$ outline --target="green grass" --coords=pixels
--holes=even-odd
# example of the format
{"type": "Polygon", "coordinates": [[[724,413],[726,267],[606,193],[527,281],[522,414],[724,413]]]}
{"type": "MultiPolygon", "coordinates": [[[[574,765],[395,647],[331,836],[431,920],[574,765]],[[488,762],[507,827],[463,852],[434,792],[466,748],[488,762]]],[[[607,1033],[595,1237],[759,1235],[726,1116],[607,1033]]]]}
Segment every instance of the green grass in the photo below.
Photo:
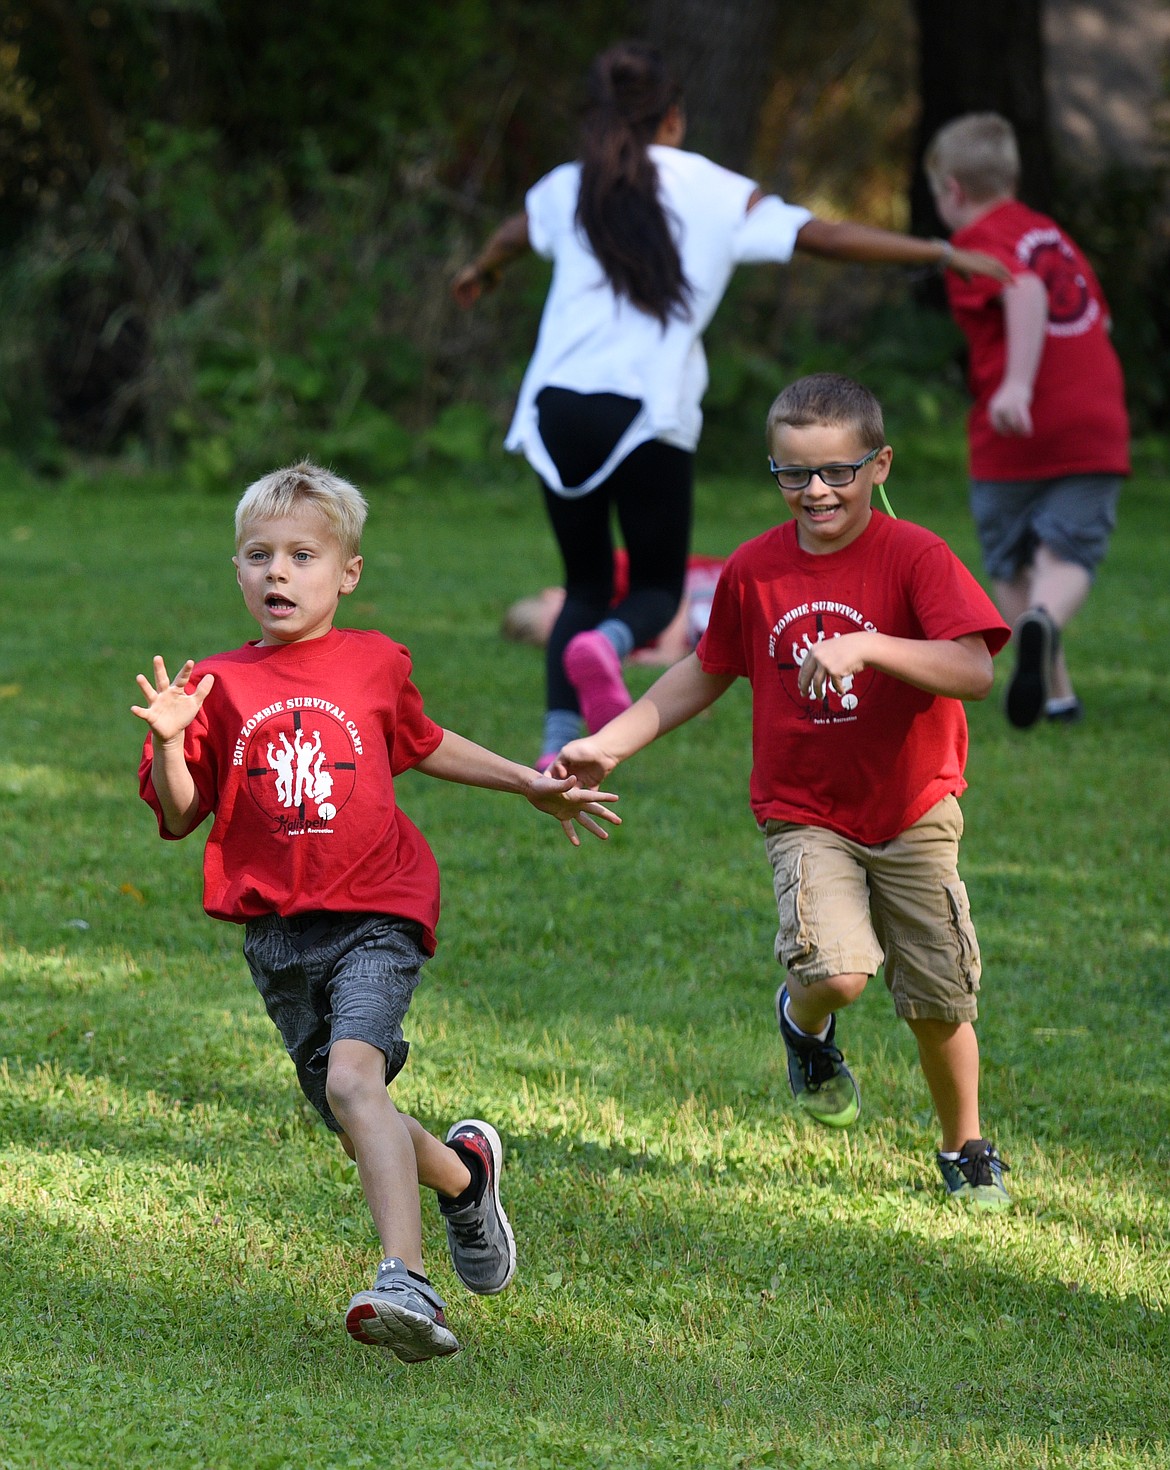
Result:
{"type": "MultiPolygon", "coordinates": [[[[434,1204],[425,1201],[426,1251],[465,1349],[453,1360],[410,1368],[348,1342],[340,1313],[377,1258],[356,1175],[306,1108],[239,956],[239,933],[199,911],[200,839],[163,847],[133,782],[142,729],[127,710],[154,651],[177,663],[251,636],[229,563],[231,503],[122,477],[36,485],[9,466],[0,500],[4,632],[0,687],[0,1301],[0,1466],[622,1466],[1159,1467],[1170,1457],[1170,1037],[1166,742],[1170,695],[1162,460],[1152,445],[1125,496],[1115,549],[1067,649],[1089,714],[1081,728],[1009,731],[994,698],[973,709],[964,865],[984,954],[983,1041],[985,1124],[1010,1162],[1016,1212],[974,1221],[946,1207],[932,1163],[935,1127],[910,1040],[877,981],[842,1021],[842,1038],[864,1091],[863,1119],[847,1136],[818,1131],[793,1112],[771,1013],[774,915],[766,860],[746,806],[749,704],[743,688],[619,772],[624,828],[577,851],[523,802],[407,776],[400,797],[432,841],[445,876],[441,945],[407,1019],[413,1054],[395,1096],[438,1130],[468,1112],[493,1119],[507,1146],[506,1197],[521,1249],[516,1285],[500,1299],[473,1299],[453,1281],[434,1204]]],[[[436,483],[427,501],[394,498],[373,485],[364,581],[344,612],[407,642],[431,713],[444,724],[523,759],[537,753],[540,660],[494,636],[504,603],[555,578],[555,555],[528,480],[503,468],[488,486],[436,483]]],[[[896,439],[895,508],[940,530],[973,561],[958,437],[896,439]]],[[[705,465],[696,548],[721,553],[770,522],[780,505],[760,477],[718,480],[705,465]]]]}

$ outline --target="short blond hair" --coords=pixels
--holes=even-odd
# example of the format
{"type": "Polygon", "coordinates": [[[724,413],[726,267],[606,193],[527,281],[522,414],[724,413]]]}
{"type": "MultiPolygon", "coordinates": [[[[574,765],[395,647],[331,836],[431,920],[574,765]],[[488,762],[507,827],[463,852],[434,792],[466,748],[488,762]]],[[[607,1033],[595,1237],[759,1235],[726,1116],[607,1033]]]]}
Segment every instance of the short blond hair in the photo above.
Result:
{"type": "Polygon", "coordinates": [[[938,130],[928,146],[924,158],[924,167],[933,185],[940,186],[953,176],[975,203],[1015,194],[1020,174],[1020,155],[1015,131],[1007,119],[994,112],[966,114],[951,121],[938,130]]]}
{"type": "Polygon", "coordinates": [[[309,506],[320,514],[337,542],[344,560],[348,561],[359,554],[368,505],[364,496],[348,481],[306,460],[262,477],[247,488],[236,506],[235,529],[237,550],[242,543],[250,526],[257,522],[284,517],[309,506]]]}
{"type": "Polygon", "coordinates": [[[797,380],[784,389],[772,403],[767,417],[766,432],[769,450],[773,444],[776,431],[783,426],[798,428],[825,426],[855,429],[861,445],[868,449],[879,449],[885,446],[884,419],[880,403],[872,392],[856,381],[836,373],[817,373],[797,380]]]}

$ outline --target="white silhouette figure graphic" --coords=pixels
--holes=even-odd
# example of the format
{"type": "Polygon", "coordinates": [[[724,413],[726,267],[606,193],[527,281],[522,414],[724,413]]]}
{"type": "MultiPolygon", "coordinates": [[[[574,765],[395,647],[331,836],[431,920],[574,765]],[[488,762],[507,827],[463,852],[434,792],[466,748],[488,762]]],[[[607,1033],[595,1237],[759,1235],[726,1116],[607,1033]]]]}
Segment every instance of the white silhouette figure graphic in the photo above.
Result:
{"type": "Polygon", "coordinates": [[[329,822],[336,814],[336,808],[328,799],[331,795],[334,784],[334,778],[324,767],[326,758],[323,751],[317,754],[311,775],[312,789],[309,793],[311,799],[318,803],[318,819],[329,822]]]}
{"type": "Polygon", "coordinates": [[[278,734],[284,748],[278,752],[270,741],[267,748],[267,759],[269,764],[276,772],[276,799],[285,807],[293,807],[293,766],[296,754],[283,731],[278,734]]]}
{"type": "Polygon", "coordinates": [[[313,741],[302,739],[302,733],[299,729],[294,732],[294,743],[296,751],[296,760],[294,798],[290,805],[298,807],[312,794],[313,784],[312,761],[321,748],[321,738],[320,731],[313,731],[313,741]]]}

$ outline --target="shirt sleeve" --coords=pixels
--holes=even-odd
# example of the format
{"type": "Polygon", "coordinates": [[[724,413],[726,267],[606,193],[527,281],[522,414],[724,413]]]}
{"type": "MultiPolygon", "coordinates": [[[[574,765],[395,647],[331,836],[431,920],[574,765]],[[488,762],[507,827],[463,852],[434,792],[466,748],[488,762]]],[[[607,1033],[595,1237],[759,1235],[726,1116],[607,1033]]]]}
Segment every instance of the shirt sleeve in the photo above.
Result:
{"type": "MultiPolygon", "coordinates": [[[[954,310],[978,311],[1002,301],[1005,284],[987,275],[974,275],[965,280],[950,270],[944,275],[948,300],[954,310]]],[[[951,239],[951,244],[958,249],[979,251],[999,260],[1015,277],[1031,273],[1023,268],[1010,243],[976,225],[957,232],[951,239]]]]}
{"type": "Polygon", "coordinates": [[[391,773],[395,776],[413,767],[436,750],[443,738],[443,729],[426,715],[421,694],[411,679],[409,655],[402,650],[407,662],[407,676],[403,679],[396,706],[393,735],[390,749],[391,773]]]}
{"type": "MultiPolygon", "coordinates": [[[[215,809],[216,778],[209,745],[207,719],[201,710],[185,733],[184,746],[185,759],[196,788],[198,806],[195,819],[185,836],[189,836],[215,809]]],[[[150,733],[145,737],[139,769],[139,794],[155,813],[160,835],[164,840],[178,841],[182,838],[166,827],[163,809],[152,781],[153,749],[150,733]]]]}
{"type": "Polygon", "coordinates": [[[742,634],[742,593],[736,560],[734,556],[725,565],[716,585],[706,628],[695,652],[705,673],[740,677],[749,675],[742,634]]]}
{"type": "Polygon", "coordinates": [[[767,195],[745,214],[735,233],[732,244],[734,260],[738,263],[789,261],[794,251],[799,230],[814,217],[810,211],[802,207],[789,204],[776,195],[767,195]]]}
{"type": "Polygon", "coordinates": [[[525,200],[529,243],[534,252],[546,259],[552,259],[556,252],[558,238],[573,225],[579,182],[579,165],[566,163],[545,176],[528,190],[525,200]]]}
{"type": "Polygon", "coordinates": [[[923,552],[915,561],[912,574],[913,605],[925,638],[934,641],[951,640],[972,634],[982,635],[991,655],[997,654],[1009,640],[1010,632],[991,600],[972,574],[944,542],[938,541],[923,552]]]}

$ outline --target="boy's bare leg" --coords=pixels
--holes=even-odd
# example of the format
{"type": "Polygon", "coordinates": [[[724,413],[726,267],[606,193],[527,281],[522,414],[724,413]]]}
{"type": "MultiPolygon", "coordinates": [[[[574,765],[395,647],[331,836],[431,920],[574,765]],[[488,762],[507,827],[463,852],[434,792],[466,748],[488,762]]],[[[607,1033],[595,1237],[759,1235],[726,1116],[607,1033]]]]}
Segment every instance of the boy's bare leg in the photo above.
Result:
{"type": "Polygon", "coordinates": [[[419,1184],[451,1198],[456,1198],[471,1185],[471,1173],[456,1151],[430,1133],[414,1118],[404,1114],[399,1114],[409,1133],[415,1150],[419,1184]]]}
{"type": "Polygon", "coordinates": [[[807,1035],[816,1036],[823,1030],[831,1014],[855,1001],[863,991],[868,981],[868,975],[858,973],[838,975],[806,985],[788,980],[788,1016],[795,1026],[807,1035]]]}
{"type": "Polygon", "coordinates": [[[981,1137],[978,1101],[979,1077],[979,1049],[974,1027],[968,1022],[956,1023],[927,1019],[912,1019],[907,1022],[917,1041],[921,1066],[941,1123],[943,1152],[957,1152],[968,1142],[981,1137]]]}
{"type": "MultiPolygon", "coordinates": [[[[1091,575],[1081,566],[1058,557],[1042,542],[1036,550],[1033,562],[1010,581],[993,580],[994,599],[1002,616],[1013,627],[1020,616],[1032,607],[1043,606],[1059,629],[1066,627],[1087,599],[1092,585],[1091,575]]],[[[1074,693],[1061,646],[1054,660],[1050,685],[1050,698],[1071,698],[1074,693]]]]}
{"type": "MultiPolygon", "coordinates": [[[[330,1049],[327,1088],[328,1103],[345,1132],[341,1142],[357,1163],[363,1190],[385,1257],[398,1257],[408,1269],[423,1274],[419,1188],[420,1177],[414,1130],[425,1133],[418,1124],[400,1114],[390,1098],[385,1081],[385,1056],[379,1048],[358,1040],[340,1040],[330,1049]]],[[[461,1176],[465,1188],[471,1177],[454,1152],[432,1138],[437,1148],[450,1155],[455,1165],[450,1182],[461,1176]]],[[[434,1175],[438,1165],[429,1161],[427,1170],[434,1175]]]]}

